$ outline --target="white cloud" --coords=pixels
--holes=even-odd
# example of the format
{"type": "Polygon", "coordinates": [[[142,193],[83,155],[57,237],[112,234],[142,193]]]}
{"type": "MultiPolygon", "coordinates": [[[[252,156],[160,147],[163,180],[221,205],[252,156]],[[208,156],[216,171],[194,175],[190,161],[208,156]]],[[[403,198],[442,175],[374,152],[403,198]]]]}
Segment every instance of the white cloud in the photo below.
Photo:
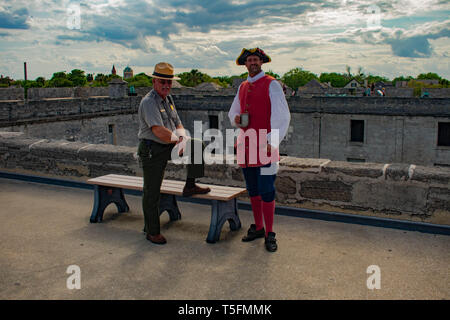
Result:
{"type": "Polygon", "coordinates": [[[0,28],[0,68],[15,78],[23,78],[23,61],[29,62],[30,78],[42,75],[48,78],[56,71],[85,67],[87,72],[109,72],[113,63],[118,70],[129,64],[136,73],[152,71],[154,64],[160,61],[171,61],[179,72],[196,68],[211,75],[240,74],[246,70],[235,65],[235,60],[242,47],[262,47],[272,58],[272,64],[263,66],[281,75],[290,69],[299,66],[316,73],[327,72],[344,72],[346,64],[355,70],[360,66],[372,73],[393,77],[398,75],[432,71],[449,78],[448,58],[450,50],[448,37],[445,30],[450,30],[450,20],[444,16],[449,7],[444,1],[428,0],[371,1],[367,0],[293,2],[287,0],[274,3],[265,2],[255,6],[251,0],[245,0],[209,2],[200,8],[201,1],[184,2],[172,0],[136,1],[131,4],[122,0],[79,1],[81,8],[81,30],[69,30],[66,25],[69,0],[53,1],[48,0],[32,1],[19,0],[0,4],[0,12],[10,12],[27,8],[29,29],[14,29],[0,28]],[[380,28],[372,29],[367,26],[367,8],[375,3],[380,9],[382,16],[380,28]],[[247,19],[243,12],[254,14],[255,19],[247,19]]]}

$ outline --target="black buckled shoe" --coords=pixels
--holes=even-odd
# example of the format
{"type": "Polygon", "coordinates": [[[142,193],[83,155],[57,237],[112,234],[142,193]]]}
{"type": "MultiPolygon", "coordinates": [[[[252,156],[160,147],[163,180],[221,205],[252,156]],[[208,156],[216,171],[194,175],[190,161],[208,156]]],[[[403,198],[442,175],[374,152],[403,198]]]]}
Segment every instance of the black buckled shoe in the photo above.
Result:
{"type": "Polygon", "coordinates": [[[245,235],[242,239],[243,242],[247,242],[252,241],[258,238],[261,238],[265,236],[265,232],[264,228],[260,229],[261,230],[256,230],[256,226],[255,224],[251,224],[246,236],[245,235]]]}
{"type": "Polygon", "coordinates": [[[265,246],[267,250],[267,251],[271,252],[275,252],[277,249],[277,245],[275,237],[275,233],[273,232],[268,232],[268,235],[265,239],[265,246]]]}

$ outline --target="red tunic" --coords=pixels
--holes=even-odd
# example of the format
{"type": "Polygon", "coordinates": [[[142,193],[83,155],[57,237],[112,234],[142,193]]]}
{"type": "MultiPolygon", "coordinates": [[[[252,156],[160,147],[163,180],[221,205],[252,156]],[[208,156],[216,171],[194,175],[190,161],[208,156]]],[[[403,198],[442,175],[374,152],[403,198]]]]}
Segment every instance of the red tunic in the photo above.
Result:
{"type": "Polygon", "coordinates": [[[269,163],[279,161],[278,150],[274,152],[267,154],[267,135],[271,130],[271,103],[269,93],[269,88],[271,81],[275,79],[270,76],[266,75],[252,83],[245,81],[241,84],[239,91],[239,97],[241,113],[249,112],[249,123],[247,127],[243,128],[237,139],[237,158],[238,164],[242,167],[257,167],[265,165],[269,163]]]}

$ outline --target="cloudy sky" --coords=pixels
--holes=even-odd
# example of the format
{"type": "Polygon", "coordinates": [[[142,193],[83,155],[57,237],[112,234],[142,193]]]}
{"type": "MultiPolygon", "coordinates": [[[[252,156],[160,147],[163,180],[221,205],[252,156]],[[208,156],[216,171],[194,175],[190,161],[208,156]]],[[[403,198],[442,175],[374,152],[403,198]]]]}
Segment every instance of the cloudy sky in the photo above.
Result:
{"type": "Polygon", "coordinates": [[[167,61],[174,65],[177,73],[196,68],[213,76],[240,74],[246,71],[244,67],[236,66],[235,61],[243,47],[262,47],[273,60],[262,69],[273,71],[281,75],[293,68],[300,67],[318,74],[325,72],[344,72],[347,64],[355,71],[362,66],[363,72],[393,78],[400,75],[416,75],[423,72],[435,72],[450,80],[450,0],[357,0],[311,0],[303,1],[281,0],[274,1],[254,0],[135,0],[131,1],[119,0],[0,0],[0,74],[23,80],[23,61],[27,62],[29,80],[41,76],[50,78],[54,72],[81,69],[89,73],[110,73],[113,63],[121,76],[123,68],[129,65],[136,74],[140,72],[151,73],[156,62],[167,61]]]}

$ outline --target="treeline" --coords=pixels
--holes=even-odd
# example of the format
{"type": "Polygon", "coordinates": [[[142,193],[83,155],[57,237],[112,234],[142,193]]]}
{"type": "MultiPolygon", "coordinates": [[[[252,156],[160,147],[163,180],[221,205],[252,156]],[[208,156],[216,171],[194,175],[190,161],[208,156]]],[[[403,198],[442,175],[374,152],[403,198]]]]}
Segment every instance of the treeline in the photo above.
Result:
{"type": "MultiPolygon", "coordinates": [[[[290,70],[281,76],[269,70],[266,73],[281,81],[288,87],[294,90],[304,85],[314,79],[323,83],[329,83],[334,87],[338,88],[343,87],[349,82],[354,79],[363,84],[366,80],[369,85],[380,81],[385,82],[391,82],[388,78],[381,76],[365,74],[360,67],[356,73],[352,73],[351,68],[347,66],[345,73],[322,73],[318,75],[301,68],[295,68],[290,70]]],[[[102,74],[97,74],[94,78],[93,74],[85,74],[85,70],[75,69],[69,73],[63,72],[57,72],[53,74],[52,78],[48,80],[43,77],[39,77],[34,80],[14,80],[7,77],[0,78],[0,87],[18,86],[26,88],[39,87],[69,87],[88,86],[93,87],[108,86],[108,83],[114,78],[123,78],[119,76],[111,74],[106,75],[102,74]]],[[[192,69],[191,71],[178,74],[180,84],[187,87],[194,87],[205,82],[212,82],[224,87],[230,87],[236,78],[246,78],[249,73],[243,73],[239,75],[227,76],[219,76],[213,77],[196,69],[192,69]]],[[[400,76],[392,79],[393,86],[398,81],[408,81],[408,86],[413,87],[449,87],[450,83],[449,80],[442,78],[437,73],[421,73],[417,77],[407,76],[400,76]],[[438,84],[431,85],[418,82],[416,80],[438,80],[438,84]]],[[[152,78],[144,73],[140,73],[130,78],[124,79],[128,84],[128,86],[141,87],[145,87],[152,86],[152,78]]]]}

